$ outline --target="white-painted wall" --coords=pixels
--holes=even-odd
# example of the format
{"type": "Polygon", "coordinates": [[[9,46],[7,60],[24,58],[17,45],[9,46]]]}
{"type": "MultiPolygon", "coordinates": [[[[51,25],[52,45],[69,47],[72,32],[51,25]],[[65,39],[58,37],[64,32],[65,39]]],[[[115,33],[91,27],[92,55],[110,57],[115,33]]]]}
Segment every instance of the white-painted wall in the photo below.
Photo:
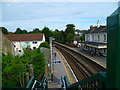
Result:
{"type": "Polygon", "coordinates": [[[14,42],[16,41],[13,42],[16,47],[15,46],[15,50],[16,52],[18,47],[18,50],[22,50],[23,52],[23,48],[27,48],[27,46],[31,48],[32,50],[34,46],[35,47],[38,48],[41,43],[46,41],[21,41],[17,42],[19,41],[14,42]],[[32,43],[34,42],[37,42],[37,44],[32,43]]]}
{"type": "Polygon", "coordinates": [[[81,32],[75,31],[75,35],[77,35],[81,36],[83,34],[81,32]]]}
{"type": "Polygon", "coordinates": [[[28,47],[32,49],[34,48],[32,47],[34,47],[38,48],[41,43],[44,42],[45,42],[45,36],[43,36],[43,40],[41,41],[33,40],[35,41],[13,41],[13,43],[15,46],[14,50],[15,48],[15,52],[19,52],[20,49],[22,53],[23,52],[23,48],[27,48],[28,47]],[[32,42],[38,42],[36,44],[32,42]]]}
{"type": "Polygon", "coordinates": [[[13,43],[15,46],[14,51],[15,49],[15,52],[19,50],[20,50],[20,48],[21,46],[19,41],[13,41],[13,43]]]}
{"type": "Polygon", "coordinates": [[[85,34],[85,41],[90,41],[97,42],[101,42],[106,43],[107,41],[107,33],[103,32],[105,33],[95,33],[89,34],[85,34]],[[104,37],[105,34],[106,36],[106,40],[104,40],[105,35],[104,37]],[[100,38],[98,41],[98,34],[100,38]]]}
{"type": "Polygon", "coordinates": [[[92,41],[92,34],[85,34],[85,41],[92,41]]]}

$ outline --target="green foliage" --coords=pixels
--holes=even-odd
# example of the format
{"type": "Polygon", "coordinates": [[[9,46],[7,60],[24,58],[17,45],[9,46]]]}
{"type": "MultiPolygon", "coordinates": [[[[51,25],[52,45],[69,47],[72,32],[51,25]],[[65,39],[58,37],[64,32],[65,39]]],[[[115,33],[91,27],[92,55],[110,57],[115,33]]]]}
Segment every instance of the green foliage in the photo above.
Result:
{"type": "Polygon", "coordinates": [[[74,26],[75,28],[75,25],[73,24],[67,24],[66,26],[67,28],[65,30],[66,33],[69,33],[74,34],[75,30],[74,26]]]}
{"type": "Polygon", "coordinates": [[[34,49],[31,53],[31,63],[33,64],[34,72],[35,76],[39,76],[41,74],[45,72],[45,63],[46,65],[44,55],[41,51],[40,53],[40,49],[38,48],[39,49],[34,49]]]}
{"type": "Polygon", "coordinates": [[[48,27],[44,27],[42,30],[42,34],[43,32],[45,34],[45,38],[48,43],[49,41],[49,37],[52,36],[52,32],[48,27]]]}
{"type": "Polygon", "coordinates": [[[57,28],[54,32],[53,30],[53,37],[55,37],[55,40],[61,43],[69,45],[72,38],[73,39],[75,35],[74,33],[75,29],[75,25],[73,24],[67,24],[66,27],[65,31],[62,30],[62,31],[57,30],[57,28]]]}
{"type": "Polygon", "coordinates": [[[21,61],[21,58],[17,56],[15,57],[14,57],[10,54],[7,55],[3,56],[2,61],[2,83],[5,85],[15,85],[13,86],[18,85],[19,85],[20,77],[21,77],[20,72],[25,72],[25,68],[23,63],[19,61],[21,61]]]}
{"type": "Polygon", "coordinates": [[[34,28],[36,29],[32,29],[34,30],[28,33],[40,33],[42,32],[38,29],[40,28],[34,28]]]}
{"type": "Polygon", "coordinates": [[[74,36],[72,33],[68,33],[67,36],[67,42],[70,42],[71,40],[72,38],[73,40],[74,36]]]}
{"type": "Polygon", "coordinates": [[[1,33],[8,34],[8,30],[4,27],[0,27],[0,30],[3,32],[1,33]]]}
{"type": "Polygon", "coordinates": [[[39,48],[44,47],[50,49],[50,45],[46,42],[44,42],[40,44],[39,48]]]}
{"type": "Polygon", "coordinates": [[[19,28],[18,27],[14,33],[15,34],[27,34],[28,33],[27,30],[22,30],[19,28]]]}
{"type": "Polygon", "coordinates": [[[45,72],[45,63],[46,65],[44,55],[40,50],[39,47],[38,49],[30,50],[32,51],[28,50],[24,50],[24,55],[22,56],[12,56],[11,54],[5,55],[3,55],[2,62],[2,83],[5,85],[16,86],[20,86],[21,73],[23,72],[25,73],[29,72],[28,65],[31,64],[33,65],[34,73],[35,76],[37,77],[41,74],[45,72]]]}
{"type": "Polygon", "coordinates": [[[53,30],[53,36],[55,39],[57,41],[61,43],[64,43],[65,38],[65,34],[64,31],[55,30],[54,32],[53,30]]]}
{"type": "Polygon", "coordinates": [[[85,34],[82,34],[82,36],[80,38],[81,41],[85,41],[85,34]]]}

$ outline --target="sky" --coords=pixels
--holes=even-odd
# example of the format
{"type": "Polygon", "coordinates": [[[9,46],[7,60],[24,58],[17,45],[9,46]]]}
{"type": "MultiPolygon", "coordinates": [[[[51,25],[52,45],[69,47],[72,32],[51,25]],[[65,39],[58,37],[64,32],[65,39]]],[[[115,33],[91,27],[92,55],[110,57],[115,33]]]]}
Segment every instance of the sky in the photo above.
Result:
{"type": "Polygon", "coordinates": [[[50,28],[51,30],[60,29],[58,30],[63,30],[65,29],[67,24],[74,24],[76,29],[85,30],[89,29],[89,26],[92,25],[94,26],[97,25],[97,20],[100,20],[100,24],[102,25],[106,25],[106,18],[118,7],[118,3],[116,2],[108,2],[110,1],[104,2],[65,2],[57,2],[49,1],[51,2],[46,1],[46,2],[39,1],[33,2],[34,1],[27,2],[29,1],[23,2],[19,2],[15,0],[10,1],[8,0],[5,1],[0,3],[1,5],[0,10],[1,10],[0,12],[2,12],[0,16],[0,26],[6,27],[8,30],[13,32],[18,28],[24,29],[28,31],[32,31],[35,28],[43,29],[45,26],[50,28]]]}

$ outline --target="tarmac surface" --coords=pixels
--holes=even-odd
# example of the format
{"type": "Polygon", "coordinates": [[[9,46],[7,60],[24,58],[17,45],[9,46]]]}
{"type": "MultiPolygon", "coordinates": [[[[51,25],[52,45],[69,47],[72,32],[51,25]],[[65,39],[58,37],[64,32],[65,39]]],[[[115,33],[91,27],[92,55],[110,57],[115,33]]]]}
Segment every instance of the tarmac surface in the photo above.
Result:
{"type": "Polygon", "coordinates": [[[95,62],[99,64],[105,68],[106,68],[106,64],[107,62],[106,57],[102,56],[98,56],[98,55],[91,56],[91,54],[87,51],[84,50],[80,48],[75,48],[69,47],[72,49],[76,51],[77,52],[78,52],[83,55],[89,58],[95,62]]]}
{"type": "Polygon", "coordinates": [[[78,80],[76,80],[74,74],[72,70],[65,59],[59,51],[55,48],[53,48],[52,53],[52,59],[53,57],[52,62],[52,69],[53,77],[53,81],[49,81],[48,84],[49,82],[48,87],[49,88],[60,88],[61,86],[60,85],[60,81],[61,77],[67,75],[70,82],[70,84],[74,83],[78,80]]]}

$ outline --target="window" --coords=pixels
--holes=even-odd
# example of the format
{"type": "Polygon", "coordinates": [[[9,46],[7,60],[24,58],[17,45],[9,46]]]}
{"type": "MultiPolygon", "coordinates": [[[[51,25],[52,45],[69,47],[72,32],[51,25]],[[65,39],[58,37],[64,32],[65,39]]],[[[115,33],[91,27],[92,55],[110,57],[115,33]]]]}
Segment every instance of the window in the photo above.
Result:
{"type": "Polygon", "coordinates": [[[94,42],[94,35],[92,35],[92,38],[94,42]]]}
{"type": "Polygon", "coordinates": [[[33,44],[37,44],[37,41],[33,41],[33,44]]]}
{"type": "Polygon", "coordinates": [[[104,41],[106,41],[106,35],[104,35],[104,41]]]}
{"type": "Polygon", "coordinates": [[[26,40],[25,44],[29,44],[28,40],[27,42],[26,40]]]}
{"type": "Polygon", "coordinates": [[[98,35],[98,41],[100,41],[100,35],[98,35]]]}
{"type": "Polygon", "coordinates": [[[33,49],[36,49],[36,47],[33,47],[33,49]]]}

